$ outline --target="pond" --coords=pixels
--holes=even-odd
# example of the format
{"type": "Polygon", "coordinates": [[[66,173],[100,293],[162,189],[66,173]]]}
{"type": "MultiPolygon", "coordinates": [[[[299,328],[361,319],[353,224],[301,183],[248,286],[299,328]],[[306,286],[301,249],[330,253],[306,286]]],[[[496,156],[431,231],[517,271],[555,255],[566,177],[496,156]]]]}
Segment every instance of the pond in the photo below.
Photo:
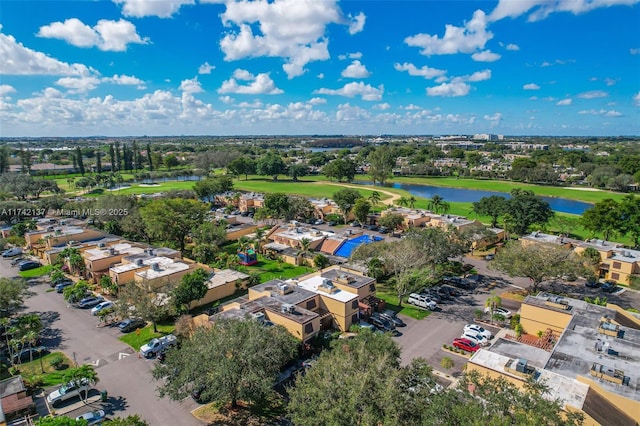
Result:
{"type": "MultiPolygon", "coordinates": [[[[393,183],[390,187],[406,190],[414,196],[429,199],[436,195],[440,195],[446,202],[475,202],[480,200],[481,198],[493,195],[510,198],[510,194],[502,192],[492,191],[442,187],[425,185],[400,183],[393,183]]],[[[584,211],[594,206],[585,202],[553,197],[547,197],[541,196],[541,198],[548,202],[554,211],[579,215],[583,215],[584,211]]],[[[364,182],[360,181],[355,183],[371,185],[371,182],[364,182]]]]}

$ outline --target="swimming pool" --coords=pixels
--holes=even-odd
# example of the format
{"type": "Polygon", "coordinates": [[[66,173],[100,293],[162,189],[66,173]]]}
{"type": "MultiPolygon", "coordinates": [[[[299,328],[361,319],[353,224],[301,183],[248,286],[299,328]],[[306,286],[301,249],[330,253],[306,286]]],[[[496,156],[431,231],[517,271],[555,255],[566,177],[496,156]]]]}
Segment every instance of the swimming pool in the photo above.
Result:
{"type": "Polygon", "coordinates": [[[349,240],[345,241],[334,254],[334,255],[342,257],[349,258],[352,252],[358,247],[362,244],[367,244],[372,242],[384,240],[382,239],[384,238],[376,236],[372,237],[366,234],[364,234],[349,240]]]}

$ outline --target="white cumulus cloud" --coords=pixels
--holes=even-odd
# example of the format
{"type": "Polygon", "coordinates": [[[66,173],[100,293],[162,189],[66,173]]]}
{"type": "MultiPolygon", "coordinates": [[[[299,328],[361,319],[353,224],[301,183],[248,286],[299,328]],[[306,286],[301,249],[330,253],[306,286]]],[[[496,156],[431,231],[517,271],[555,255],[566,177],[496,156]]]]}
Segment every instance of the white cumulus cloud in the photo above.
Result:
{"type": "Polygon", "coordinates": [[[347,78],[368,78],[371,74],[366,68],[366,66],[362,64],[359,60],[355,60],[342,71],[341,76],[347,78]]]}
{"type": "Polygon", "coordinates": [[[445,32],[443,36],[425,34],[421,33],[416,35],[405,38],[405,43],[410,46],[422,48],[420,53],[427,56],[434,55],[465,53],[471,53],[484,48],[487,41],[493,38],[493,34],[487,30],[487,18],[485,14],[482,10],[476,10],[473,15],[472,19],[464,24],[464,28],[448,24],[445,28],[445,32]]]}
{"type": "Polygon", "coordinates": [[[636,106],[640,106],[640,92],[638,92],[633,98],[634,103],[636,106]]]}
{"type": "Polygon", "coordinates": [[[328,39],[325,34],[327,26],[332,23],[344,25],[344,18],[336,0],[275,0],[271,1],[261,0],[253,1],[241,0],[226,2],[226,10],[220,15],[224,25],[229,28],[220,43],[226,62],[253,57],[279,57],[285,59],[284,70],[290,79],[302,75],[307,64],[314,61],[323,61],[329,59],[328,39]]]}
{"type": "Polygon", "coordinates": [[[0,68],[0,74],[9,75],[54,75],[77,76],[85,76],[94,72],[86,66],[78,63],[70,64],[60,61],[45,54],[26,47],[21,43],[17,42],[13,36],[0,33],[0,68]]]}
{"type": "Polygon", "coordinates": [[[377,104],[372,107],[374,109],[383,111],[387,110],[391,108],[391,105],[388,103],[380,103],[382,104],[377,104]]]}
{"type": "Polygon", "coordinates": [[[444,83],[437,86],[427,88],[426,91],[428,96],[455,97],[465,96],[470,92],[471,86],[461,81],[454,81],[456,82],[444,83]]]}
{"type": "Polygon", "coordinates": [[[577,97],[584,99],[593,99],[607,97],[608,95],[609,94],[605,91],[599,90],[592,90],[594,91],[589,91],[578,94],[577,97]]]}
{"type": "Polygon", "coordinates": [[[423,66],[419,68],[411,63],[402,63],[404,64],[395,63],[394,68],[398,71],[406,71],[409,75],[414,76],[420,76],[426,79],[432,79],[436,77],[444,76],[446,74],[446,70],[431,68],[427,66],[423,66]]]}
{"type": "Polygon", "coordinates": [[[501,55],[493,52],[490,50],[486,50],[472,54],[472,58],[474,61],[481,62],[494,62],[500,59],[501,55]]]}
{"type": "Polygon", "coordinates": [[[468,76],[458,77],[454,78],[454,80],[458,78],[471,82],[476,82],[489,80],[490,79],[492,74],[491,70],[488,69],[480,71],[477,71],[472,74],[468,76]]]}
{"type": "Polygon", "coordinates": [[[316,94],[331,95],[337,95],[352,98],[359,95],[364,101],[380,101],[384,92],[384,86],[382,85],[378,86],[377,88],[362,82],[351,82],[339,89],[335,89],[321,88],[315,91],[316,94]]]}
{"type": "Polygon", "coordinates": [[[539,90],[540,88],[540,86],[534,83],[529,83],[524,85],[523,86],[523,90],[539,90]]]}
{"type": "Polygon", "coordinates": [[[182,81],[180,85],[179,90],[185,93],[193,94],[196,93],[200,93],[204,91],[197,77],[192,78],[194,79],[187,79],[182,81]]]}
{"type": "Polygon", "coordinates": [[[193,0],[111,0],[117,4],[122,5],[122,14],[125,16],[137,17],[138,18],[150,16],[154,16],[162,18],[168,18],[175,14],[183,5],[191,5],[196,2],[193,0]]]}
{"type": "Polygon", "coordinates": [[[215,68],[215,66],[211,65],[207,62],[204,62],[198,69],[198,74],[211,74],[212,70],[216,69],[215,68]]]}
{"type": "Polygon", "coordinates": [[[490,21],[496,21],[506,18],[515,18],[528,13],[527,20],[534,21],[544,19],[553,13],[562,12],[568,12],[576,15],[600,8],[618,5],[632,5],[638,3],[638,0],[556,0],[552,1],[546,0],[500,0],[499,3],[489,16],[490,21]]]}
{"type": "Polygon", "coordinates": [[[497,112],[492,115],[485,115],[484,114],[483,119],[490,122],[490,127],[492,128],[498,126],[499,124],[502,120],[503,115],[501,113],[497,112]]]}
{"type": "Polygon", "coordinates": [[[223,82],[221,86],[218,90],[218,93],[223,94],[231,93],[236,94],[250,94],[254,95],[263,94],[280,94],[284,92],[279,87],[278,89],[268,73],[261,73],[254,76],[254,75],[243,69],[236,69],[233,74],[232,78],[223,82]],[[249,82],[248,84],[242,85],[238,83],[239,80],[249,82]]]}
{"type": "Polygon", "coordinates": [[[147,44],[150,40],[141,38],[138,34],[136,28],[131,22],[121,19],[119,21],[107,20],[100,20],[93,28],[83,23],[78,18],[71,18],[61,22],[56,22],[40,27],[37,36],[45,38],[51,38],[63,40],[72,45],[85,48],[96,47],[101,50],[106,51],[126,51],[128,44],[147,44]]]}
{"type": "Polygon", "coordinates": [[[71,93],[84,93],[90,91],[94,89],[100,84],[101,80],[94,76],[85,76],[83,77],[64,77],[57,80],[55,84],[61,86],[65,88],[71,93]]]}
{"type": "Polygon", "coordinates": [[[572,104],[572,99],[570,98],[566,98],[564,99],[557,102],[556,101],[556,105],[561,106],[567,106],[572,104]]]}
{"type": "Polygon", "coordinates": [[[519,51],[520,49],[520,48],[517,44],[509,43],[511,44],[507,44],[505,48],[510,51],[519,51]]]}
{"type": "Polygon", "coordinates": [[[137,86],[137,88],[142,90],[146,88],[144,81],[134,76],[122,75],[115,74],[111,77],[107,77],[102,79],[102,81],[119,85],[133,85],[137,86]]]}
{"type": "Polygon", "coordinates": [[[0,97],[4,97],[12,93],[14,93],[17,91],[16,90],[13,86],[5,84],[1,84],[3,85],[0,85],[0,97]]]}
{"type": "Polygon", "coordinates": [[[353,35],[362,31],[364,28],[366,17],[364,13],[360,12],[359,14],[355,16],[349,15],[350,22],[349,27],[349,34],[353,35]]]}

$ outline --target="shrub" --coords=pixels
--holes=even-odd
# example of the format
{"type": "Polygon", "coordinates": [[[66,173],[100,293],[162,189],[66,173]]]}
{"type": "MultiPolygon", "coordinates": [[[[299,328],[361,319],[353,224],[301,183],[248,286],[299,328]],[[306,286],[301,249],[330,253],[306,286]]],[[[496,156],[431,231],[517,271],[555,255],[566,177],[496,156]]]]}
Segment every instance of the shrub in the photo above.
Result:
{"type": "Polygon", "coordinates": [[[450,357],[446,356],[441,359],[440,364],[443,368],[448,369],[446,370],[453,368],[455,365],[454,361],[450,358],[450,357]]]}
{"type": "Polygon", "coordinates": [[[58,353],[54,353],[49,359],[49,363],[53,368],[57,370],[61,369],[63,365],[65,360],[62,354],[58,353]]]}
{"type": "Polygon", "coordinates": [[[521,337],[521,334],[522,336],[524,330],[523,329],[522,325],[519,323],[517,323],[514,328],[514,330],[516,334],[517,337],[521,337]]]}
{"type": "Polygon", "coordinates": [[[520,322],[520,314],[514,314],[510,320],[510,324],[511,328],[515,330],[518,324],[519,326],[520,322]]]}
{"type": "Polygon", "coordinates": [[[480,309],[475,309],[474,312],[474,316],[477,320],[482,319],[484,315],[484,311],[480,309]]]}

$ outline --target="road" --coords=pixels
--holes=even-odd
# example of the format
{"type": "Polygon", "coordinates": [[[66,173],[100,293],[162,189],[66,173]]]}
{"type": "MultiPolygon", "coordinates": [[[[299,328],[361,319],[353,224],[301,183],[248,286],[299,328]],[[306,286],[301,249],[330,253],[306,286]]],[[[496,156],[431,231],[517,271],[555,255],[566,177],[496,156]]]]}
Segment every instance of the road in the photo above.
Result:
{"type": "MultiPolygon", "coordinates": [[[[117,328],[98,328],[98,319],[90,314],[90,310],[77,309],[67,306],[61,295],[51,291],[47,283],[30,286],[33,295],[25,300],[25,312],[39,312],[46,328],[43,334],[43,345],[62,351],[71,359],[80,364],[90,363],[96,366],[99,382],[96,387],[100,391],[104,390],[108,391],[108,402],[92,402],[89,407],[78,404],[79,408],[68,413],[69,416],[76,416],[93,409],[101,408],[106,411],[108,417],[138,414],[151,425],[166,426],[182,425],[189,426],[203,425],[189,413],[199,405],[189,398],[179,402],[158,398],[156,388],[158,383],[152,380],[151,373],[155,360],[140,359],[129,346],[117,339],[121,334],[117,328]]],[[[17,269],[10,267],[10,261],[3,258],[0,262],[0,276],[9,277],[15,276],[17,269]]],[[[57,413],[66,410],[57,408],[57,413]]]]}

